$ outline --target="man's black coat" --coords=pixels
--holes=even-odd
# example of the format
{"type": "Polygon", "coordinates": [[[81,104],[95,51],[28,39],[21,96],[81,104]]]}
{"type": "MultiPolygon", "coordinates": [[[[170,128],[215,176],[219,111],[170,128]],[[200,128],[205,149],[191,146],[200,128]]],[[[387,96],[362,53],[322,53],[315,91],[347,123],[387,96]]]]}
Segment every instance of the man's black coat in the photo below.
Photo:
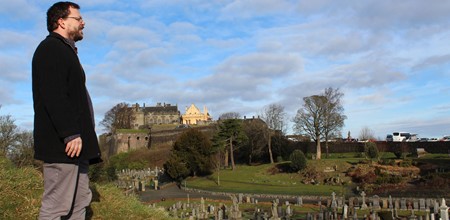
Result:
{"type": "Polygon", "coordinates": [[[52,33],[44,39],[37,48],[33,57],[32,66],[32,83],[34,107],[34,129],[35,159],[41,160],[48,163],[76,163],[80,160],[88,160],[92,163],[100,161],[100,152],[97,137],[94,129],[93,116],[91,112],[91,105],[89,96],[85,86],[85,75],[76,53],[72,47],[58,34],[52,33]],[[66,153],[64,139],[74,135],[80,135],[82,142],[82,150],[79,157],[70,158],[66,153]]]}

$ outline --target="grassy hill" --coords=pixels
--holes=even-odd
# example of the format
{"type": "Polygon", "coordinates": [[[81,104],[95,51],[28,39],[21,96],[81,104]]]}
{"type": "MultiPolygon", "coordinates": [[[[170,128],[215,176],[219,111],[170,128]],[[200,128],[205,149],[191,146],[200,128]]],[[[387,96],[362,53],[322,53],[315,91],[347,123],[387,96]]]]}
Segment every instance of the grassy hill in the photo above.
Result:
{"type": "MultiPolygon", "coordinates": [[[[449,197],[450,181],[450,157],[446,155],[430,154],[425,157],[398,161],[396,165],[386,165],[369,161],[362,158],[355,158],[353,154],[337,154],[332,158],[317,160],[308,160],[306,169],[298,173],[292,173],[284,171],[289,162],[252,166],[240,165],[233,171],[229,169],[221,170],[207,177],[198,178],[191,178],[186,181],[186,187],[210,191],[237,193],[272,194],[293,195],[330,196],[333,191],[338,195],[353,196],[360,193],[355,188],[363,189],[368,195],[417,197],[426,196],[449,197]],[[433,171],[438,168],[442,171],[437,173],[433,171]],[[404,165],[405,161],[409,161],[409,165],[404,165]]],[[[395,162],[395,156],[390,153],[384,153],[383,158],[395,162]]]]}
{"type": "Polygon", "coordinates": [[[329,195],[333,192],[340,194],[347,195],[351,193],[348,186],[349,178],[341,174],[351,166],[344,161],[325,160],[319,161],[308,161],[308,167],[303,173],[296,173],[282,172],[289,162],[285,162],[274,164],[266,164],[255,166],[250,166],[240,165],[233,171],[230,169],[221,170],[206,178],[190,178],[185,185],[189,188],[193,188],[211,191],[216,191],[238,193],[271,194],[288,195],[309,195],[316,196],[329,195]],[[324,184],[322,179],[331,179],[340,177],[339,184],[324,184]],[[316,170],[326,171],[330,170],[330,172],[323,172],[319,174],[316,170]],[[310,178],[303,178],[302,175],[309,175],[310,172],[310,178]],[[315,183],[310,183],[314,179],[315,183]],[[315,168],[314,172],[311,168],[315,168]],[[319,176],[313,176],[311,175],[321,175],[319,176]],[[336,171],[333,170],[337,167],[336,171]]]}
{"type": "MultiPolygon", "coordinates": [[[[28,167],[17,169],[5,157],[0,156],[0,215],[0,219],[10,220],[21,219],[27,220],[30,219],[37,219],[39,211],[43,189],[43,183],[42,174],[34,168],[28,167]]],[[[93,200],[87,211],[87,219],[110,219],[114,220],[131,219],[143,219],[160,220],[171,219],[166,211],[161,208],[150,208],[144,205],[134,196],[125,196],[123,192],[113,185],[106,185],[92,184],[91,188],[93,192],[93,200]]]]}

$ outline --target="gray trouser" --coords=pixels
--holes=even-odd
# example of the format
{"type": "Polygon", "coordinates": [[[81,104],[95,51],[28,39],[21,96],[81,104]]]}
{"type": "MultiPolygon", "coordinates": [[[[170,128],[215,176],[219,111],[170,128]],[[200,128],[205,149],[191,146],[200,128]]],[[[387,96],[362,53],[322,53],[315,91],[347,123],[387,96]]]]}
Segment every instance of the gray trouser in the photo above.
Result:
{"type": "Polygon", "coordinates": [[[90,203],[92,198],[92,194],[89,188],[88,169],[88,162],[78,164],[48,163],[44,163],[43,167],[44,181],[44,191],[42,199],[42,203],[39,216],[39,220],[68,219],[85,219],[86,213],[86,208],[90,203]]]}

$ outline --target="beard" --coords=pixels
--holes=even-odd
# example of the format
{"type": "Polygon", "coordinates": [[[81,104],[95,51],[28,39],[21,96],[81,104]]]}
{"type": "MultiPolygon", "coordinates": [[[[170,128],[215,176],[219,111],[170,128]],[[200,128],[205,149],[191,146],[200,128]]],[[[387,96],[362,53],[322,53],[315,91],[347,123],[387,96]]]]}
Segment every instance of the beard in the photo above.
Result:
{"type": "Polygon", "coordinates": [[[83,27],[79,27],[69,32],[69,37],[75,41],[75,42],[79,41],[83,39],[83,27]]]}

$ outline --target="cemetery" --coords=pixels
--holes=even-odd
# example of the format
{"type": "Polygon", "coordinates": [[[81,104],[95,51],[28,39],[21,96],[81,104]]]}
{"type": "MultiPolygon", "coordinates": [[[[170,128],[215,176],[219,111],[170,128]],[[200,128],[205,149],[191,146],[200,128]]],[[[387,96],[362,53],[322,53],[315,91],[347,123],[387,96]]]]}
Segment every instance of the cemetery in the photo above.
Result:
{"type": "MultiPolygon", "coordinates": [[[[345,175],[338,171],[356,170],[355,162],[344,165],[332,161],[322,160],[323,166],[319,166],[323,170],[321,179],[302,181],[296,180],[294,185],[292,178],[286,178],[282,176],[287,174],[281,174],[265,180],[253,178],[254,192],[247,186],[247,192],[239,192],[239,186],[227,185],[228,179],[227,173],[232,171],[222,170],[221,183],[223,191],[213,190],[209,188],[201,189],[204,183],[217,184],[217,173],[208,178],[197,178],[178,186],[188,193],[200,193],[205,196],[199,198],[189,198],[164,199],[164,201],[142,201],[152,207],[164,207],[171,215],[180,219],[307,219],[430,219],[448,219],[448,205],[449,195],[448,190],[441,193],[426,194],[428,187],[433,192],[432,188],[424,183],[416,190],[426,192],[410,196],[405,192],[391,196],[390,191],[378,191],[368,187],[364,187],[360,184],[349,183],[351,174],[345,175]],[[272,193],[269,189],[266,193],[257,190],[257,185],[264,183],[269,185],[276,182],[282,185],[287,183],[291,179],[290,188],[283,193],[272,193]],[[329,191],[315,190],[320,193],[314,193],[314,188],[325,187],[329,191]],[[305,191],[295,191],[304,188],[305,191]],[[216,199],[219,195],[223,199],[216,199]],[[364,189],[370,190],[368,194],[364,189]],[[378,195],[377,192],[385,192],[378,195]],[[231,188],[236,188],[235,192],[231,188]],[[327,164],[332,163],[336,165],[327,164]]],[[[118,186],[138,194],[150,192],[165,187],[164,183],[159,184],[158,180],[163,174],[163,169],[141,170],[142,171],[124,170],[119,173],[118,186]]],[[[392,175],[404,175],[408,181],[420,178],[420,169],[414,166],[403,169],[395,167],[383,171],[392,175]]],[[[243,182],[247,178],[252,178],[250,174],[236,173],[243,182]]],[[[433,172],[442,173],[448,172],[445,166],[433,172]]],[[[381,165],[369,165],[362,163],[366,167],[376,167],[381,165]]],[[[244,167],[238,167],[237,172],[244,167]]],[[[390,185],[393,189],[396,185],[390,185]]]]}

